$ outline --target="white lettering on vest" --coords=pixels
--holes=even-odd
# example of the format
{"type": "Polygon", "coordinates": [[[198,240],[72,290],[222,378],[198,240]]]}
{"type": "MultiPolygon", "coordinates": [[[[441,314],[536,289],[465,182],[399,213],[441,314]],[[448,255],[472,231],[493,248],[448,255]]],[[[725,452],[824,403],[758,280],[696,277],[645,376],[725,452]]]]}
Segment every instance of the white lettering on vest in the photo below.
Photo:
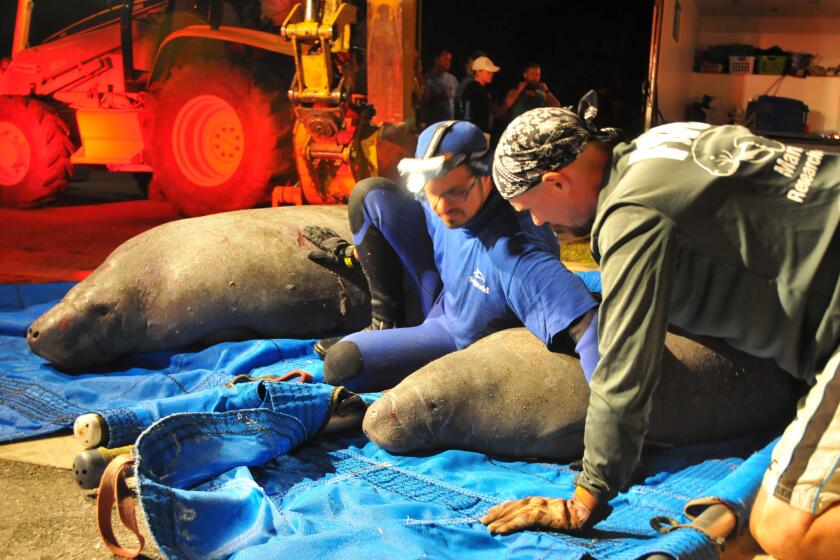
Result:
{"type": "Polygon", "coordinates": [[[794,176],[796,169],[800,162],[803,151],[801,147],[787,145],[785,152],[782,157],[778,158],[775,163],[774,170],[787,178],[792,179],[794,176]]]}
{"type": "Polygon", "coordinates": [[[654,128],[635,139],[636,150],[629,156],[628,165],[632,165],[637,162],[649,159],[667,159],[682,161],[688,157],[692,143],[700,134],[712,126],[706,123],[672,123],[654,128]]]}
{"type": "Polygon", "coordinates": [[[477,268],[468,278],[468,282],[474,287],[485,294],[489,294],[489,286],[484,285],[485,277],[483,273],[477,268]]]}
{"type": "Polygon", "coordinates": [[[806,160],[802,170],[794,186],[788,191],[786,196],[788,199],[798,203],[803,203],[810,190],[824,155],[824,152],[817,150],[806,151],[806,160]]]}

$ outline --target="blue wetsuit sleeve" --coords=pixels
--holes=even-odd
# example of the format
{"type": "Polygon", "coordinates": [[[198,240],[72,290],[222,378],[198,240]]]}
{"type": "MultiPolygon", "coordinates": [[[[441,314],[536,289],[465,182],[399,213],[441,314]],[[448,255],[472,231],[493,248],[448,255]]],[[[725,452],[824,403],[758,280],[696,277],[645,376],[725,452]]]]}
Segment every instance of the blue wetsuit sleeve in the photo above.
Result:
{"type": "Polygon", "coordinates": [[[581,280],[561,263],[557,257],[546,251],[537,249],[532,249],[520,255],[510,275],[507,291],[508,303],[515,314],[530,331],[548,345],[557,334],[565,330],[580,316],[597,306],[597,302],[581,280]]]}
{"type": "Polygon", "coordinates": [[[588,384],[591,380],[596,366],[599,360],[598,339],[598,316],[595,312],[589,324],[575,346],[575,350],[580,358],[580,364],[588,384]]]}

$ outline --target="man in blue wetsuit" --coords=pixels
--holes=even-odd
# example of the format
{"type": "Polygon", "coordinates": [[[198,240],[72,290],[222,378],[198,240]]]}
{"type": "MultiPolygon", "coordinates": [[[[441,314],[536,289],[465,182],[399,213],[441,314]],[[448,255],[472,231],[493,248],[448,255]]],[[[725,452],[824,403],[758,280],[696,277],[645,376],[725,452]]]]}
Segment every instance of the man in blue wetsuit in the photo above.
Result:
{"type": "Polygon", "coordinates": [[[325,380],[358,391],[378,390],[394,386],[406,376],[436,358],[465,347],[490,333],[523,324],[547,345],[575,347],[587,377],[597,362],[595,310],[597,303],[580,279],[561,265],[557,240],[549,226],[535,226],[527,214],[517,214],[497,193],[490,178],[492,157],[486,138],[479,128],[466,121],[445,121],[428,127],[419,138],[415,158],[403,160],[399,167],[408,177],[408,189],[384,178],[365,179],[356,186],[349,202],[349,219],[353,236],[353,245],[324,228],[307,227],[303,234],[326,252],[312,257],[328,258],[339,264],[360,263],[371,290],[372,323],[367,329],[340,339],[321,340],[315,347],[325,354],[325,380]],[[418,326],[404,327],[403,279],[406,274],[414,285],[425,319],[418,326]]]}

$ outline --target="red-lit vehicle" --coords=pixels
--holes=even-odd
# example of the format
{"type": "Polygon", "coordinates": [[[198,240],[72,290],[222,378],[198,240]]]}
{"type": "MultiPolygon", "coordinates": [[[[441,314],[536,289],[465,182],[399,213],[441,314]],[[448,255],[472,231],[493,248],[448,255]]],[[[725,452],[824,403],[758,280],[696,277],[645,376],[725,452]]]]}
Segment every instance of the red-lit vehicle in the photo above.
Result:
{"type": "Polygon", "coordinates": [[[27,47],[33,0],[19,0],[12,57],[0,62],[0,205],[21,207],[38,206],[65,188],[74,165],[102,164],[111,170],[152,174],[149,188],[159,192],[187,216],[251,207],[268,201],[274,189],[274,203],[339,203],[345,201],[355,180],[380,172],[383,159],[401,151],[382,141],[382,127],[372,124],[372,104],[385,104],[391,123],[411,123],[410,72],[403,72],[413,62],[415,5],[411,0],[369,0],[358,5],[341,0],[309,1],[304,5],[289,2],[145,0],[128,0],[67,27],[33,47],[27,47]],[[361,54],[383,33],[365,33],[365,29],[387,27],[398,56],[372,63],[390,65],[376,76],[389,75],[390,82],[366,87],[362,77],[375,73],[361,54]],[[260,5],[279,5],[284,12],[260,19],[260,5]],[[362,17],[367,13],[381,15],[376,21],[362,17]]]}

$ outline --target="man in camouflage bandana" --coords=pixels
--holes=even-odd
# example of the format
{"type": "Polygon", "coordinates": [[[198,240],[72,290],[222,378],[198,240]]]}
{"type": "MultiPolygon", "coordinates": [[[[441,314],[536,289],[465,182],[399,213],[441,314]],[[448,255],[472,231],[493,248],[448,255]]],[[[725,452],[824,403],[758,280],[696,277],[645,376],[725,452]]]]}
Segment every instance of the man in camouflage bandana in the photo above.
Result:
{"type": "MultiPolygon", "coordinates": [[[[595,106],[598,97],[591,91],[581,100],[577,113],[568,108],[539,108],[526,112],[515,119],[504,133],[494,154],[493,174],[496,187],[505,199],[517,197],[543,182],[543,175],[564,168],[576,160],[593,141],[597,144],[613,142],[621,134],[615,128],[596,129],[592,123],[597,112],[595,106]]],[[[591,222],[566,226],[577,235],[588,235],[591,222]]]]}
{"type": "Polygon", "coordinates": [[[599,361],[590,382],[591,394],[585,427],[583,469],[571,500],[531,497],[495,507],[483,519],[492,533],[506,533],[535,527],[580,532],[607,516],[607,503],[628,481],[639,458],[648,424],[651,399],[659,378],[665,335],[669,323],[693,334],[719,336],[734,347],[758,356],[771,357],[786,371],[812,386],[775,449],[750,517],[751,532],[765,551],[779,558],[837,558],[836,535],[840,533],[840,205],[840,156],[760,137],[740,125],[714,127],[704,123],[672,123],[649,130],[632,142],[610,146],[611,131],[594,128],[595,100],[589,95],[577,110],[541,107],[514,119],[503,134],[494,157],[493,174],[498,191],[518,211],[529,211],[534,223],[550,222],[580,234],[591,233],[593,254],[602,269],[603,298],[598,315],[599,361]]]}
{"type": "Polygon", "coordinates": [[[590,133],[582,124],[577,114],[565,109],[537,108],[521,115],[517,120],[517,127],[509,129],[505,136],[505,142],[499,145],[494,156],[494,172],[500,193],[508,199],[523,193],[540,182],[543,173],[559,169],[574,161],[586,146],[590,138],[590,133]]]}

